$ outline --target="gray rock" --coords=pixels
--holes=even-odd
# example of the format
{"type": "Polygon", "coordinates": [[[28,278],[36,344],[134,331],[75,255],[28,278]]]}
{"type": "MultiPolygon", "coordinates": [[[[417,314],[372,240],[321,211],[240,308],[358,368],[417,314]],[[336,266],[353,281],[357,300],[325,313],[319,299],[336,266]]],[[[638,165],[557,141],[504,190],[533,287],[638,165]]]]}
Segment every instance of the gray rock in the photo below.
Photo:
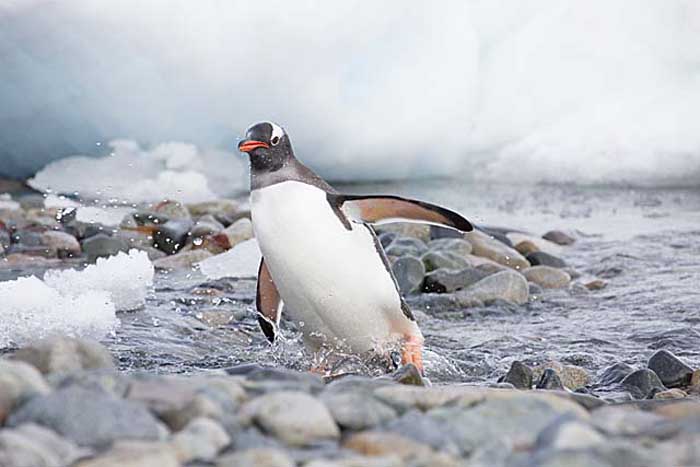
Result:
{"type": "Polygon", "coordinates": [[[226,213],[230,213],[234,214],[240,211],[240,206],[236,201],[228,199],[218,199],[216,200],[187,204],[187,208],[190,214],[196,217],[208,215],[217,215],[226,213]]]}
{"type": "Polygon", "coordinates": [[[438,251],[427,251],[421,258],[425,266],[426,271],[430,272],[442,268],[450,270],[456,270],[463,266],[457,261],[438,251]]]}
{"type": "Polygon", "coordinates": [[[528,290],[530,295],[534,297],[539,296],[540,296],[544,293],[544,289],[540,286],[537,284],[530,282],[528,284],[528,290]]]}
{"type": "Polygon", "coordinates": [[[621,362],[605,368],[599,376],[595,386],[600,387],[605,387],[620,383],[622,382],[625,377],[634,371],[634,368],[627,364],[621,362]]]}
{"type": "Polygon", "coordinates": [[[591,422],[600,430],[610,436],[618,436],[633,437],[652,432],[658,426],[667,422],[666,418],[651,412],[638,410],[634,408],[623,405],[607,405],[591,411],[591,422]]]}
{"type": "Polygon", "coordinates": [[[24,401],[34,396],[47,394],[50,392],[50,388],[40,373],[32,366],[24,362],[7,360],[0,360],[0,426],[12,410],[24,401]]]}
{"type": "Polygon", "coordinates": [[[386,249],[397,237],[398,236],[396,233],[392,232],[383,232],[378,234],[378,238],[382,247],[382,248],[386,249]]]}
{"type": "Polygon", "coordinates": [[[319,441],[330,439],[339,439],[340,431],[327,407],[317,399],[305,393],[296,391],[279,391],[258,397],[247,403],[241,408],[241,416],[248,417],[267,432],[292,446],[304,446],[319,441]]]}
{"type": "Polygon", "coordinates": [[[225,234],[229,241],[230,247],[233,247],[239,243],[254,237],[254,230],[250,219],[246,218],[241,218],[225,229],[223,233],[225,234]]]}
{"type": "Polygon", "coordinates": [[[558,268],[564,268],[568,266],[564,260],[553,255],[542,251],[538,251],[527,254],[526,259],[534,266],[541,265],[553,267],[558,268]]]}
{"type": "Polygon", "coordinates": [[[187,207],[177,201],[171,200],[167,200],[156,204],[153,207],[153,212],[160,215],[165,216],[169,219],[184,220],[190,220],[191,216],[187,207]]]}
{"type": "Polygon", "coordinates": [[[551,448],[556,449],[582,449],[602,444],[605,440],[603,436],[593,427],[586,423],[565,416],[556,420],[542,431],[538,436],[536,442],[536,448],[539,449],[551,448]]]}
{"type": "Polygon", "coordinates": [[[282,368],[262,367],[258,367],[253,369],[246,374],[246,379],[243,384],[248,392],[260,394],[271,391],[288,390],[309,392],[313,393],[320,392],[324,387],[323,380],[317,375],[310,373],[291,370],[282,368]]]}
{"type": "Polygon", "coordinates": [[[634,398],[644,398],[653,397],[655,392],[662,391],[666,389],[656,373],[649,369],[641,369],[633,372],[628,375],[622,380],[621,384],[630,390],[634,398]]]}
{"type": "Polygon", "coordinates": [[[569,245],[575,243],[575,238],[561,231],[554,230],[546,233],[541,237],[545,239],[555,243],[559,245],[569,245]]]}
{"type": "Polygon", "coordinates": [[[648,363],[648,368],[656,373],[664,386],[672,388],[689,385],[694,370],[675,356],[675,355],[665,349],[661,349],[653,354],[648,363]]]}
{"type": "Polygon", "coordinates": [[[392,380],[400,384],[406,385],[421,386],[425,386],[426,384],[422,376],[416,366],[411,363],[403,365],[394,372],[391,376],[392,380]]]}
{"type": "Polygon", "coordinates": [[[65,388],[71,386],[79,387],[91,391],[100,391],[118,398],[125,397],[129,389],[130,383],[129,377],[125,374],[112,369],[97,369],[95,370],[77,370],[70,373],[55,373],[48,375],[49,383],[55,388],[65,388]]]}
{"type": "Polygon", "coordinates": [[[396,278],[399,288],[402,294],[408,294],[418,290],[423,281],[425,273],[425,268],[423,262],[418,258],[411,256],[403,256],[394,262],[392,266],[393,273],[396,278]]]}
{"type": "Polygon", "coordinates": [[[218,453],[230,443],[230,437],[219,423],[209,418],[195,418],[184,429],[173,435],[172,439],[170,443],[175,451],[177,457],[180,462],[186,463],[194,460],[211,461],[215,459],[218,453]]]}
{"type": "Polygon", "coordinates": [[[528,298],[528,284],[524,276],[517,272],[510,270],[504,270],[491,275],[477,282],[471,286],[456,293],[455,296],[461,301],[470,302],[474,300],[478,300],[484,302],[489,302],[500,299],[517,304],[523,304],[527,302],[528,298]]]}
{"type": "MultiPolygon", "coordinates": [[[[87,223],[74,220],[69,222],[64,225],[64,229],[68,234],[72,235],[82,242],[97,235],[102,234],[109,236],[113,233],[113,228],[97,223],[87,223]]],[[[83,249],[84,251],[84,244],[83,249]]]]}
{"type": "Polygon", "coordinates": [[[503,379],[503,382],[509,383],[518,389],[531,389],[533,384],[533,374],[531,369],[523,363],[519,361],[514,361],[511,365],[510,369],[503,379]]]}
{"type": "Polygon", "coordinates": [[[412,256],[419,257],[426,253],[428,249],[425,243],[417,238],[405,237],[399,237],[394,240],[386,250],[387,255],[400,257],[407,256],[412,256]]]}
{"type": "Polygon", "coordinates": [[[58,467],[70,465],[76,460],[89,452],[79,448],[71,442],[59,436],[53,431],[34,424],[25,424],[13,429],[5,429],[0,431],[0,466],[7,467],[58,467]]]}
{"type": "Polygon", "coordinates": [[[75,467],[181,467],[174,451],[169,444],[160,442],[132,441],[118,441],[107,451],[95,458],[82,461],[74,465],[75,467]]]}
{"type": "Polygon", "coordinates": [[[97,258],[103,257],[107,257],[118,254],[120,252],[127,252],[129,248],[128,244],[123,239],[116,237],[111,237],[103,233],[99,233],[89,237],[82,241],[82,250],[88,257],[88,262],[95,262],[97,258]]]}
{"type": "Polygon", "coordinates": [[[411,223],[397,222],[399,223],[384,224],[380,227],[381,232],[391,232],[395,233],[400,237],[408,237],[420,240],[426,242],[430,240],[431,232],[431,226],[425,224],[411,223]]]}
{"type": "Polygon", "coordinates": [[[180,250],[186,243],[188,238],[189,232],[193,225],[191,220],[185,219],[179,220],[170,220],[163,224],[156,227],[153,237],[153,246],[168,254],[173,254],[180,250]]]}
{"type": "Polygon", "coordinates": [[[191,230],[192,237],[203,237],[223,231],[225,228],[222,224],[211,215],[206,215],[197,220],[191,230]]]}
{"type": "Polygon", "coordinates": [[[473,249],[471,254],[482,257],[487,258],[500,264],[518,270],[524,269],[530,266],[530,263],[516,250],[480,231],[476,230],[465,234],[465,238],[471,243],[473,249]]]}
{"type": "Polygon", "coordinates": [[[571,277],[565,272],[559,269],[548,266],[533,266],[523,270],[522,273],[527,279],[529,281],[539,285],[544,288],[565,288],[571,281],[571,277]]]}
{"type": "Polygon", "coordinates": [[[30,345],[20,349],[12,355],[13,359],[31,364],[44,374],[56,372],[69,372],[86,369],[113,369],[114,365],[112,357],[108,350],[94,340],[55,336],[35,341],[30,345]]]}
{"type": "Polygon", "coordinates": [[[428,293],[451,293],[473,285],[489,275],[484,272],[475,268],[466,268],[460,270],[438,269],[430,272],[425,276],[421,291],[428,293]]]}
{"type": "Polygon", "coordinates": [[[466,240],[462,238],[440,238],[432,240],[428,243],[428,248],[432,251],[445,251],[454,253],[464,257],[472,253],[472,245],[466,240]]]}
{"type": "Polygon", "coordinates": [[[216,467],[295,467],[295,463],[282,449],[258,448],[251,448],[222,456],[216,463],[216,467]]]}
{"type": "Polygon", "coordinates": [[[391,421],[385,426],[386,430],[399,433],[403,436],[407,437],[428,445],[435,449],[455,455],[459,454],[460,450],[450,438],[449,433],[446,433],[446,428],[432,417],[427,416],[419,410],[409,410],[399,418],[391,421]]]}
{"type": "Polygon", "coordinates": [[[564,387],[559,376],[554,369],[546,368],[539,379],[536,384],[536,389],[555,390],[563,390],[564,387]]]}
{"type": "Polygon", "coordinates": [[[324,393],[321,398],[322,402],[326,405],[337,424],[343,429],[360,430],[374,428],[396,418],[397,415],[394,409],[366,394],[351,391],[335,392],[331,391],[329,394],[324,393]]]}
{"type": "Polygon", "coordinates": [[[197,263],[212,256],[212,253],[204,249],[196,249],[194,250],[182,251],[176,254],[164,257],[153,261],[153,264],[156,269],[163,270],[191,269],[197,263]]]}
{"type": "Polygon", "coordinates": [[[162,430],[157,421],[144,406],[128,401],[117,399],[99,392],[90,391],[77,387],[68,387],[43,396],[34,397],[10,415],[7,421],[7,426],[18,426],[24,423],[35,423],[52,429],[58,433],[82,446],[104,446],[116,440],[125,439],[157,440],[162,436],[162,430]]]}
{"type": "Polygon", "coordinates": [[[71,235],[60,231],[51,230],[41,233],[42,242],[50,252],[52,256],[62,258],[78,256],[81,254],[81,246],[77,239],[71,235]]]}

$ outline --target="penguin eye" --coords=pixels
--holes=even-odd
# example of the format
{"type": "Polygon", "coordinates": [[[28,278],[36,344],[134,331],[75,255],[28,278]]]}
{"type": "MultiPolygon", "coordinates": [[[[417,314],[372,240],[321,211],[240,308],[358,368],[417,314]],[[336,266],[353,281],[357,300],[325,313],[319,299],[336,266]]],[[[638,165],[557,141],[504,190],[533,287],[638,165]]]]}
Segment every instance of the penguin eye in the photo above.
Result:
{"type": "Polygon", "coordinates": [[[280,139],[278,136],[274,136],[271,140],[271,144],[274,146],[278,144],[280,140],[280,139]]]}

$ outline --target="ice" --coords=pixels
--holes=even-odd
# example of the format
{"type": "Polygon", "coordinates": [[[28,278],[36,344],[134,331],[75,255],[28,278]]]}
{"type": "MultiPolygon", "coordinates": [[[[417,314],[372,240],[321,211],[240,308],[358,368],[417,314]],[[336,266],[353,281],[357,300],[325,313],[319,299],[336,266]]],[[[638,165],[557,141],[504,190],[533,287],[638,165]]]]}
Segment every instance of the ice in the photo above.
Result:
{"type": "Polygon", "coordinates": [[[16,210],[20,209],[20,204],[12,199],[12,196],[8,193],[0,194],[0,210],[16,210]]]}
{"type": "Polygon", "coordinates": [[[213,256],[202,261],[198,264],[200,271],[210,279],[219,279],[225,277],[230,277],[247,278],[256,277],[262,256],[255,238],[238,244],[226,252],[213,256]]]}
{"type": "Polygon", "coordinates": [[[74,208],[81,206],[79,202],[73,200],[62,195],[56,195],[51,193],[46,195],[44,200],[44,204],[45,208],[57,208],[61,209],[74,208]]]}
{"type": "Polygon", "coordinates": [[[85,207],[78,207],[76,213],[76,220],[87,223],[95,223],[110,226],[118,226],[124,218],[126,214],[133,212],[135,209],[122,207],[105,207],[87,206],[85,207]]]}

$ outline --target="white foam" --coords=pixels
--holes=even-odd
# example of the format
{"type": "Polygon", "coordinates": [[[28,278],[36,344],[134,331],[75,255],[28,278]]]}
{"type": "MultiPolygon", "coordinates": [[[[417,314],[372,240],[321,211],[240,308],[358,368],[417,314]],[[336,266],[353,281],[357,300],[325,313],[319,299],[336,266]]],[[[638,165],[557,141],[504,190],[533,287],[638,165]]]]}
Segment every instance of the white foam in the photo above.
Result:
{"type": "Polygon", "coordinates": [[[226,252],[208,258],[198,263],[200,271],[210,279],[218,279],[226,277],[232,277],[247,278],[256,277],[262,256],[257,243],[256,239],[250,239],[236,245],[231,249],[226,252]]]}

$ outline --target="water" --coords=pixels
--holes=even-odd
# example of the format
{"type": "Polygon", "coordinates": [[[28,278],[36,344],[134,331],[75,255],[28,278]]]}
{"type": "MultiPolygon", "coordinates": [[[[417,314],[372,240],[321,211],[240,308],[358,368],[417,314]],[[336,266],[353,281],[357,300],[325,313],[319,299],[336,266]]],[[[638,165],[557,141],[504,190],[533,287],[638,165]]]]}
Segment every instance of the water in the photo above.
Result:
{"type": "MultiPolygon", "coordinates": [[[[426,372],[433,382],[495,382],[515,359],[535,363],[551,359],[582,366],[593,374],[616,362],[643,365],[654,351],[664,347],[700,369],[700,190],[637,190],[621,188],[584,188],[553,186],[516,186],[467,184],[439,181],[343,187],[343,191],[396,193],[433,201],[458,209],[476,223],[511,227],[541,234],[555,227],[578,231],[578,242],[562,250],[562,257],[585,277],[602,277],[608,284],[602,291],[547,291],[525,306],[496,305],[464,309],[440,307],[418,296],[408,298],[426,338],[426,372]]],[[[302,369],[310,367],[295,330],[283,322],[283,340],[271,348],[259,330],[254,313],[255,281],[246,279],[207,281],[200,273],[159,274],[144,309],[119,315],[122,324],[114,334],[103,339],[126,371],[144,370],[161,373],[186,373],[252,362],[302,369]],[[205,318],[216,319],[218,324],[205,324],[205,318]]]]}

